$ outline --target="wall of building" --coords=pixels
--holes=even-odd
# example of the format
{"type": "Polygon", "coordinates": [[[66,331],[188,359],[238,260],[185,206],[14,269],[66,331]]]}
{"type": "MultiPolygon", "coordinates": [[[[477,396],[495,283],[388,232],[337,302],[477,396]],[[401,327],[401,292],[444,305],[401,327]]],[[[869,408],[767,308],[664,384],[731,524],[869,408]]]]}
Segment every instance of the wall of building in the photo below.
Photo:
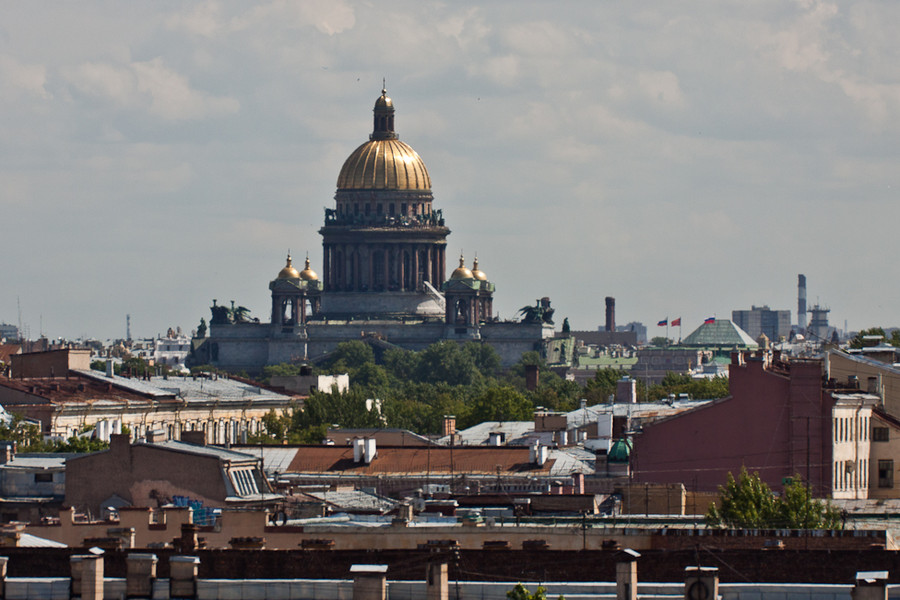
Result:
{"type": "Polygon", "coordinates": [[[65,377],[70,369],[74,370],[81,369],[90,369],[91,355],[91,350],[74,350],[64,349],[15,355],[11,356],[12,377],[16,378],[23,377],[65,377]]]}
{"type": "Polygon", "coordinates": [[[856,404],[839,402],[833,409],[832,426],[833,461],[832,474],[832,497],[836,499],[867,499],[870,485],[870,423],[872,412],[871,406],[861,402],[856,404]]]}
{"type": "Polygon", "coordinates": [[[827,496],[831,493],[830,404],[824,399],[821,388],[821,362],[793,363],[790,374],[765,371],[762,358],[730,365],[730,397],[713,402],[690,411],[646,425],[636,437],[632,460],[634,480],[639,482],[682,483],[690,490],[713,491],[726,482],[728,472],[737,476],[743,466],[750,472],[758,472],[763,480],[776,490],[783,488],[782,480],[798,473],[811,483],[815,493],[827,496]]]}
{"type": "Polygon", "coordinates": [[[891,417],[880,414],[876,411],[872,416],[870,423],[869,481],[868,497],[874,499],[900,498],[900,423],[891,417]]]}
{"type": "Polygon", "coordinates": [[[93,514],[99,514],[103,507],[102,503],[115,494],[136,506],[157,506],[154,494],[164,501],[176,495],[189,497],[203,502],[204,506],[224,506],[224,500],[227,494],[218,458],[175,452],[148,445],[130,445],[126,438],[114,437],[109,450],[68,460],[66,464],[66,503],[81,510],[88,510],[93,514]]]}
{"type": "Polygon", "coordinates": [[[888,365],[870,364],[858,361],[839,351],[828,350],[828,363],[829,377],[839,381],[847,381],[850,376],[857,377],[862,391],[867,391],[869,378],[874,378],[879,386],[884,405],[884,410],[891,415],[900,418],[900,370],[894,369],[888,365]]]}

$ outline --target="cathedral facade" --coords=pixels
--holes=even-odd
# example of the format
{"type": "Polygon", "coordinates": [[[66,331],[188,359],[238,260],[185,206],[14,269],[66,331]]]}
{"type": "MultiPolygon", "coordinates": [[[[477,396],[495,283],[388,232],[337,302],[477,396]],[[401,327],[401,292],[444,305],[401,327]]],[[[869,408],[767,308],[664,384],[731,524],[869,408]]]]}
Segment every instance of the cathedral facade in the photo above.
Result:
{"type": "Polygon", "coordinates": [[[338,343],[356,339],[370,339],[415,351],[441,340],[474,341],[489,344],[497,350],[505,364],[515,363],[524,351],[542,350],[544,338],[553,337],[552,310],[542,318],[529,314],[521,321],[501,321],[493,316],[494,285],[479,268],[477,257],[469,269],[463,257],[447,279],[447,237],[450,233],[440,209],[435,208],[430,176],[420,156],[399,138],[394,128],[395,108],[385,89],[375,102],[373,130],[368,139],[348,156],[339,173],[333,208],[326,208],[322,234],[323,260],[321,275],[312,270],[308,258],[302,271],[295,269],[291,255],[269,287],[271,292],[271,315],[268,324],[250,318],[246,308],[213,304],[208,336],[195,339],[192,363],[208,363],[223,369],[257,371],[266,365],[319,359],[336,348],[338,343]]]}

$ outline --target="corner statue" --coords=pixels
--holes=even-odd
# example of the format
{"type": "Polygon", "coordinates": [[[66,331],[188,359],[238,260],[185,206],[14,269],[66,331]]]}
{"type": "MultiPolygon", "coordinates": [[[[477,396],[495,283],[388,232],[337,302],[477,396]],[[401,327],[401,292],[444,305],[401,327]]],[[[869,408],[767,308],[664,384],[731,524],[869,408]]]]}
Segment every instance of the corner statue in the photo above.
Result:
{"type": "Polygon", "coordinates": [[[550,301],[549,297],[544,297],[536,301],[535,306],[525,306],[518,311],[522,316],[522,323],[531,324],[545,323],[550,325],[554,324],[552,317],[554,313],[554,309],[550,307],[550,301]]]}
{"type": "Polygon", "coordinates": [[[231,308],[217,305],[217,300],[213,298],[213,305],[210,310],[212,314],[210,324],[220,324],[249,323],[259,323],[259,318],[250,318],[250,310],[242,306],[234,307],[234,301],[231,302],[231,308]]]}

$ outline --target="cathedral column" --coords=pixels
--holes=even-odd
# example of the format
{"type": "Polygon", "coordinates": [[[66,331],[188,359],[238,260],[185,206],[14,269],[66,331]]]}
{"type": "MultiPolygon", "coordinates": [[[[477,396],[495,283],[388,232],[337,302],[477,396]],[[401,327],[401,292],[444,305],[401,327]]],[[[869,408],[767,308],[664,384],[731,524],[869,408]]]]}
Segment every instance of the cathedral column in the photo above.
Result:
{"type": "Polygon", "coordinates": [[[322,275],[325,279],[325,289],[330,290],[331,288],[331,245],[327,245],[322,248],[322,275]]]}
{"type": "Polygon", "coordinates": [[[399,244],[397,248],[398,258],[398,273],[399,285],[400,291],[406,291],[405,279],[405,275],[404,246],[399,244]]]}
{"type": "Polygon", "coordinates": [[[417,244],[412,245],[411,268],[412,269],[411,286],[413,291],[418,291],[420,283],[419,280],[419,264],[418,266],[419,250],[420,246],[417,244]]]}
{"type": "Polygon", "coordinates": [[[424,250],[425,259],[424,272],[424,276],[426,280],[433,284],[434,280],[432,274],[431,248],[426,246],[424,250]]]}
{"type": "Polygon", "coordinates": [[[374,260],[375,252],[370,249],[367,252],[367,261],[368,281],[367,283],[369,291],[374,291],[374,260]]]}
{"type": "Polygon", "coordinates": [[[390,247],[386,244],[384,245],[383,260],[383,286],[385,292],[389,289],[389,274],[390,252],[390,247]]]}
{"type": "Polygon", "coordinates": [[[296,324],[305,324],[307,316],[306,313],[306,299],[304,295],[299,298],[300,306],[300,321],[296,324]]]}

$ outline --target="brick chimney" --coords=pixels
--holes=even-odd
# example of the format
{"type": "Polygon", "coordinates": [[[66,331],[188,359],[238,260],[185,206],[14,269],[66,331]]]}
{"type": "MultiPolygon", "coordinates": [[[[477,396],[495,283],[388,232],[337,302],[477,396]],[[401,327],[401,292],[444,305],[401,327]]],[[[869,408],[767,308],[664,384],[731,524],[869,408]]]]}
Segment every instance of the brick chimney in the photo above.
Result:
{"type": "Polygon", "coordinates": [[[613,332],[616,330],[615,321],[615,297],[605,297],[606,309],[606,314],[605,331],[609,332],[613,332]]]}
{"type": "Polygon", "coordinates": [[[526,389],[530,391],[536,390],[539,384],[539,367],[536,365],[525,365],[525,369],[526,389]]]}
{"type": "Polygon", "coordinates": [[[182,431],[180,438],[182,442],[183,442],[200,446],[205,446],[206,444],[205,432],[201,430],[196,430],[192,431],[182,431]]]}
{"type": "Polygon", "coordinates": [[[456,419],[454,415],[446,415],[443,417],[442,430],[442,436],[452,436],[456,434],[456,419]]]}

